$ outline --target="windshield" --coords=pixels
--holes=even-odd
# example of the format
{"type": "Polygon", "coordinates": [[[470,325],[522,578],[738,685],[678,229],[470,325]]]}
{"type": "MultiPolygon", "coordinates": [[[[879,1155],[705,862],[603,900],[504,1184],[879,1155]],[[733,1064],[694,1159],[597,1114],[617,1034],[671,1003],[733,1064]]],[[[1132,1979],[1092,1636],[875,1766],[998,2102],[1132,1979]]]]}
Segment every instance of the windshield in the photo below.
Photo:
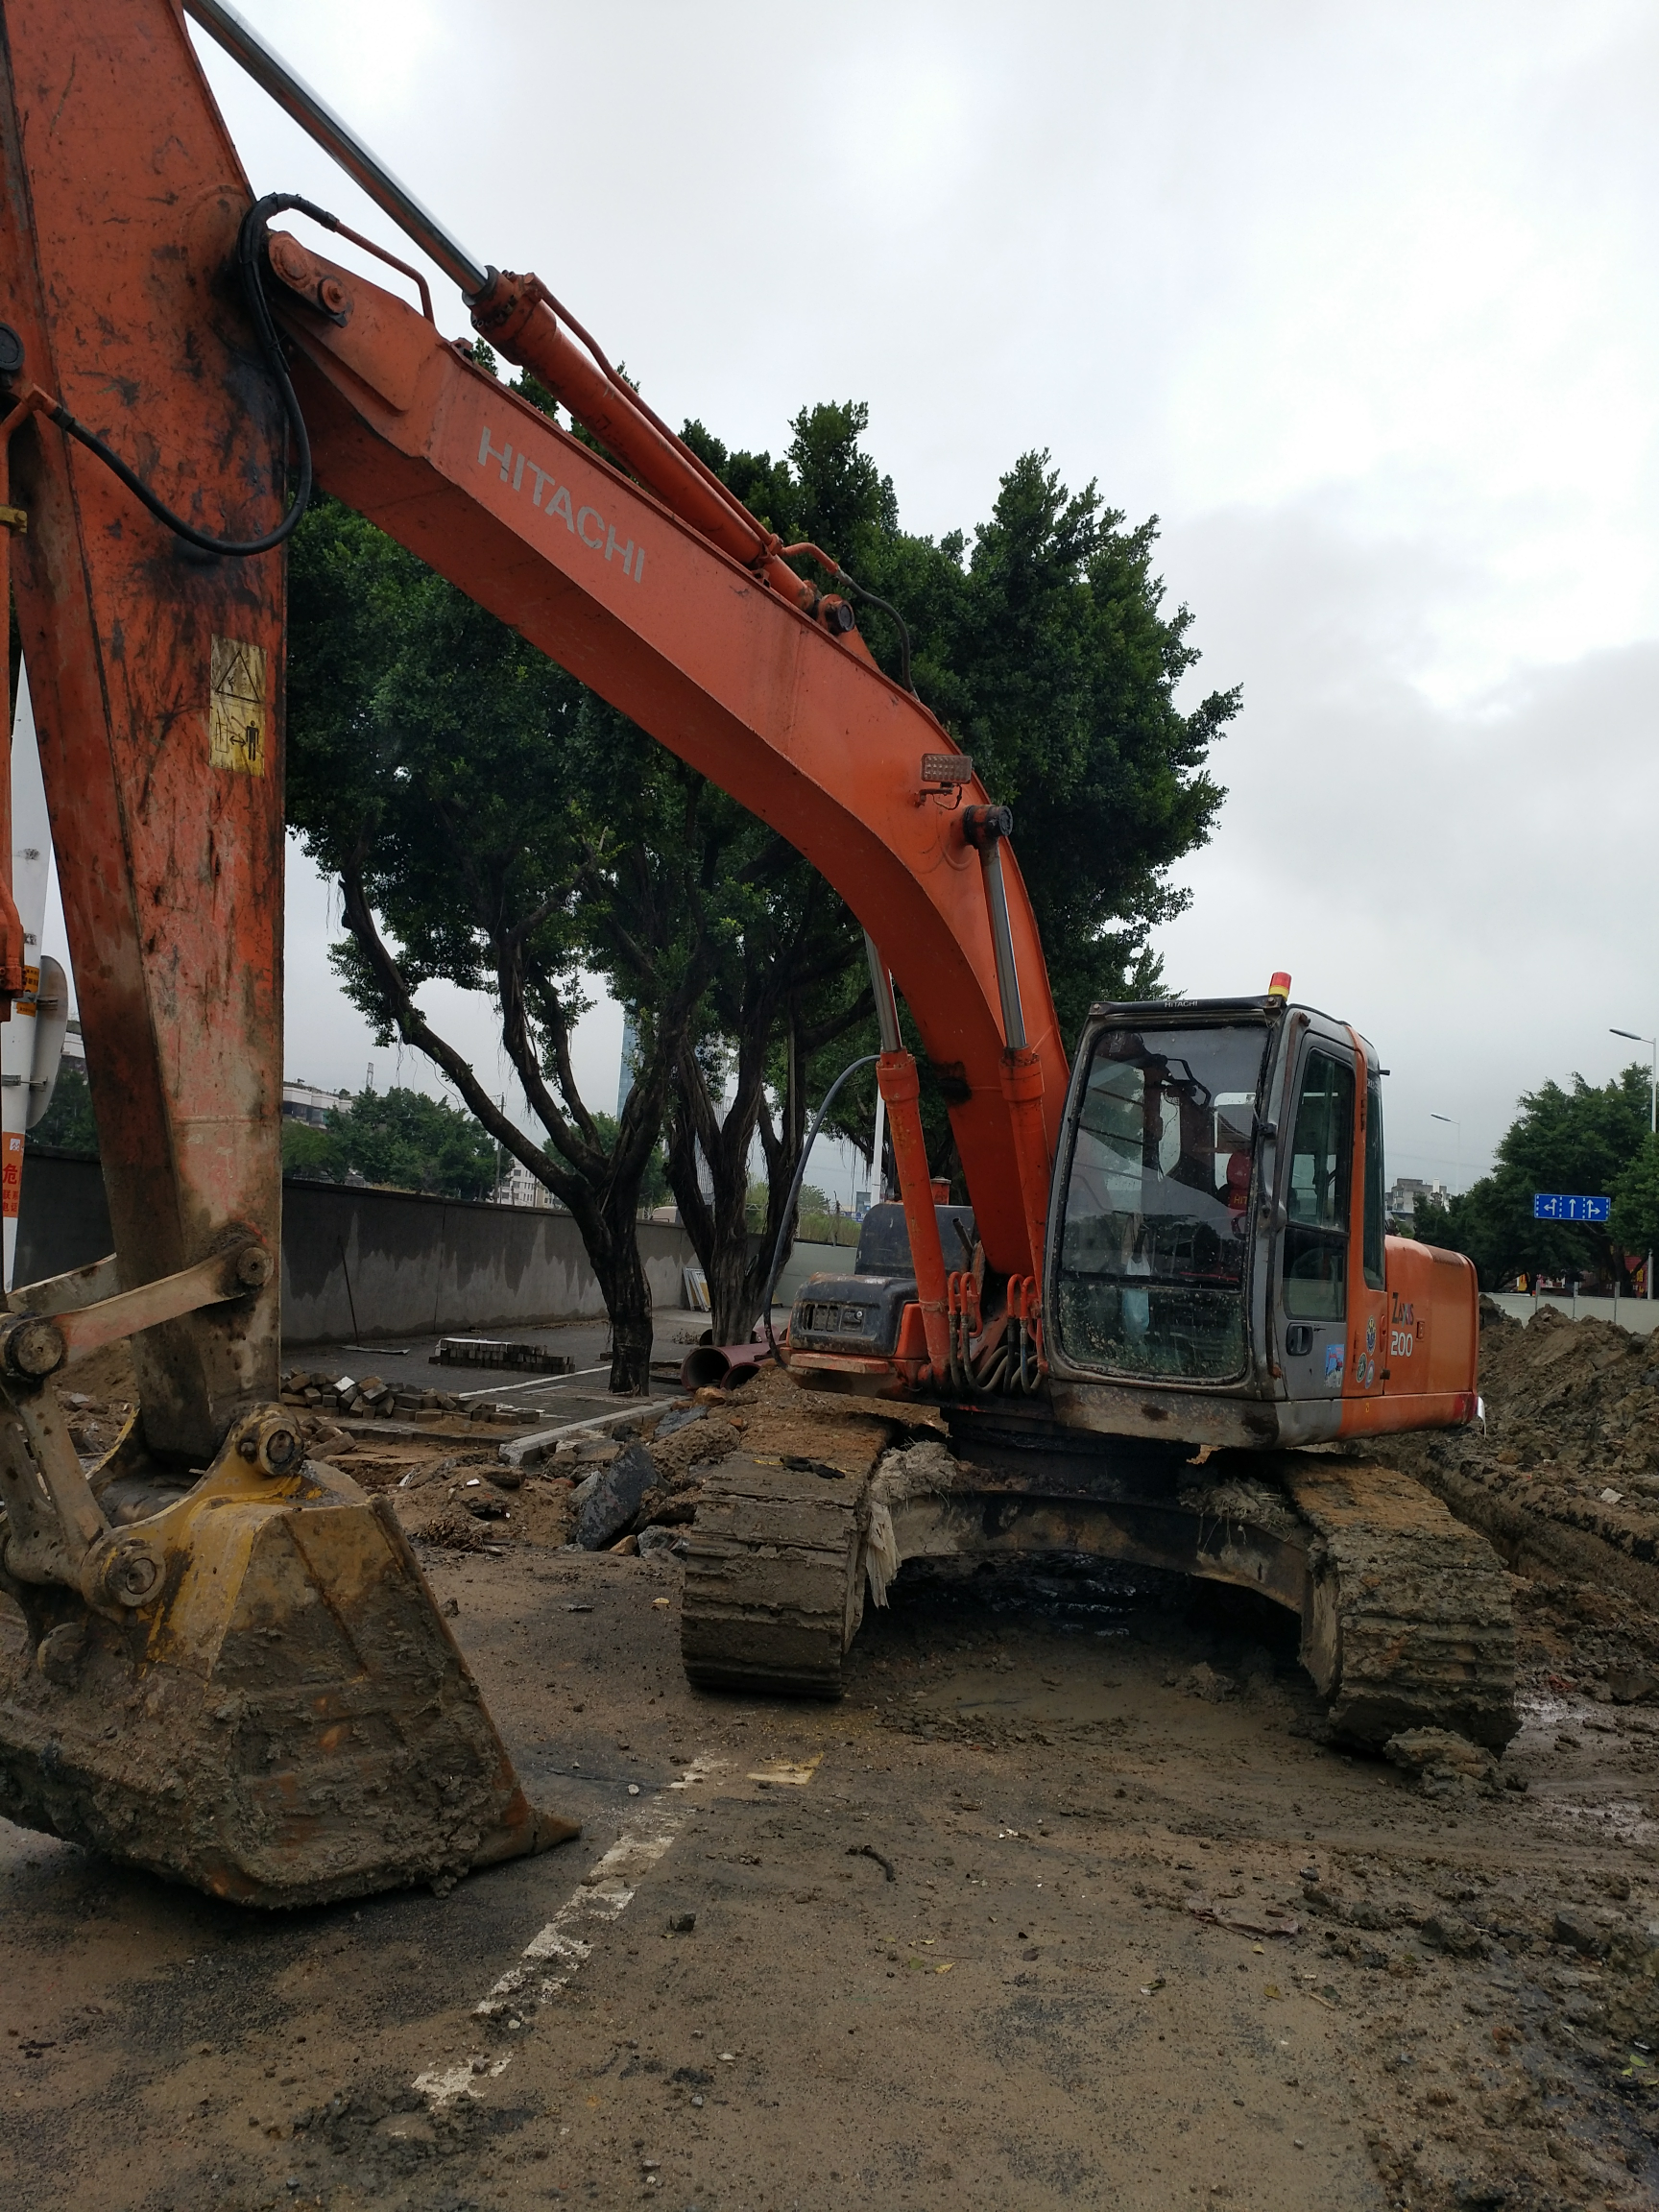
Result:
{"type": "MultiPolygon", "coordinates": [[[[914,1274],[908,1229],[902,1203],[885,1201],[870,1208],[862,1225],[854,1268],[858,1275],[896,1277],[914,1274]]],[[[935,1210],[947,1273],[972,1264],[976,1231],[971,1207],[936,1206],[935,1210]]]]}
{"type": "Polygon", "coordinates": [[[1259,1095],[1268,1036],[1262,1023],[1185,1029],[1107,1029],[1095,1041],[1072,1148],[1061,1238],[1057,1321],[1059,1347],[1075,1363],[1138,1376],[1226,1380],[1243,1372],[1245,1274],[1259,1095]]]}

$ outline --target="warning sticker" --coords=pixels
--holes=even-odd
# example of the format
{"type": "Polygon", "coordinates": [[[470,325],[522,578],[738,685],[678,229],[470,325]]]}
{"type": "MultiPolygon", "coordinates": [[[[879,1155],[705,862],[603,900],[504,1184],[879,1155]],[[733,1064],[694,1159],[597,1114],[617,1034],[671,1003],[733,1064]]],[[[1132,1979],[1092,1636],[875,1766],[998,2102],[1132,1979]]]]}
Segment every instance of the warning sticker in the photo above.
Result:
{"type": "Polygon", "coordinates": [[[21,1133],[6,1133],[0,1140],[0,1214],[9,1219],[16,1218],[19,1211],[22,1165],[25,1140],[21,1133]]]}
{"type": "Polygon", "coordinates": [[[268,711],[266,690],[268,659],[262,647],[214,637],[211,641],[211,687],[208,725],[210,765],[262,777],[266,764],[268,711]]]}

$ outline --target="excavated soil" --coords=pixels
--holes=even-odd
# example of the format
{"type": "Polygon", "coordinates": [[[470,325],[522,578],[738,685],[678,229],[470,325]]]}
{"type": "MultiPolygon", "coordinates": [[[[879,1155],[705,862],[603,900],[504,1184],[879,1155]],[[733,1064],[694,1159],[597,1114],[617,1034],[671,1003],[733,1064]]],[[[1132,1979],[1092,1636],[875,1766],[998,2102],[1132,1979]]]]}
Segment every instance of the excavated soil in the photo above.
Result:
{"type": "MultiPolygon", "coordinates": [[[[564,1551],[575,1492],[617,1443],[594,1437],[522,1474],[450,1442],[312,1437],[313,1447],[394,1499],[533,1797],[586,1823],[581,1841],[461,1884],[280,1917],[243,1913],[0,1823],[0,2200],[48,2212],[266,2212],[277,2203],[434,2212],[658,2202],[708,2212],[995,2205],[1548,2212],[1659,2204],[1659,1702],[1647,1670],[1659,1660],[1650,1472],[1659,1469],[1659,1382],[1644,1341],[1555,1319],[1486,1327],[1486,1430],[1387,1447],[1500,1548],[1514,1575],[1523,1645],[1523,1732],[1500,1762],[1440,1760],[1427,1780],[1331,1746],[1286,1616],[1235,1591],[1077,1565],[965,1576],[907,1567],[853,1648],[848,1696],[832,1706],[692,1693],[677,1657],[681,1569],[671,1550],[564,1551]]],[[[861,1408],[798,1399],[774,1376],[661,1438],[661,1509],[695,1495],[700,1470],[736,1448],[832,1464],[861,1408]]]]}
{"type": "Polygon", "coordinates": [[[1547,1308],[1523,1324],[1487,1303],[1483,1306],[1479,1372],[1485,1422],[1464,1431],[1388,1440],[1371,1452],[1423,1479],[1462,1521],[1482,1530],[1516,1576],[1515,1597],[1522,1677],[1533,1696],[1581,1695],[1604,1707],[1651,1707],[1659,1692],[1659,1352],[1650,1339],[1593,1319],[1575,1322],[1547,1308]]]}

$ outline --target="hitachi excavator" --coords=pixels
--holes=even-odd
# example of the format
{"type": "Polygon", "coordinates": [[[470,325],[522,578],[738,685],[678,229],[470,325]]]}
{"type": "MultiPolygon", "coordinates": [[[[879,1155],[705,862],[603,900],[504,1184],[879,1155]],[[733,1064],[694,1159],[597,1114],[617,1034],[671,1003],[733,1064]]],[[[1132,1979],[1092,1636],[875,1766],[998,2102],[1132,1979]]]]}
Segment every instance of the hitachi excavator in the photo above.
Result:
{"type": "MultiPolygon", "coordinates": [[[[1514,1729],[1507,1583],[1490,1552],[1403,1476],[1310,1447],[1473,1418],[1478,1299],[1466,1261],[1384,1237],[1378,1055],[1353,1027],[1290,1002],[1285,976],[1259,998],[1098,1007],[1069,1068],[1006,814],[921,700],[878,666],[856,627],[856,588],[824,550],[781,545],[656,417],[541,281],[474,259],[220,0],[4,0],[0,94],[0,538],[33,696],[117,1251],[94,1268],[13,1292],[0,1332],[0,1813],[237,1900],[292,1905],[455,1875],[574,1832],[531,1806],[389,1507],[314,1459],[277,1399],[285,541],[316,482],[356,508],[766,821],[820,868],[867,930],[904,1234],[900,1265],[808,1286],[783,1353],[802,1385],[941,1407],[956,1448],[897,1486],[875,1468],[837,1488],[810,1466],[754,1468],[744,1503],[692,1529],[682,1630],[687,1671],[703,1682],[833,1695],[864,1600],[907,1558],[1054,1549],[1171,1567],[1252,1588],[1300,1617],[1303,1652],[1341,1733],[1366,1743],[1426,1719],[1501,1744],[1514,1729]],[[540,380],[613,458],[557,428],[439,331],[424,277],[305,200],[252,194],[189,39],[186,14],[250,71],[465,296],[475,331],[540,380]],[[137,1370],[138,1412],[109,1454],[84,1467],[68,1436],[58,1387],[92,1351],[126,1340],[137,1370]],[[940,1223],[895,983],[944,1091],[973,1213],[940,1223]],[[377,283],[319,250],[336,232],[385,265],[377,283]]],[[[28,989],[16,905],[0,883],[0,1005],[28,989]]]]}

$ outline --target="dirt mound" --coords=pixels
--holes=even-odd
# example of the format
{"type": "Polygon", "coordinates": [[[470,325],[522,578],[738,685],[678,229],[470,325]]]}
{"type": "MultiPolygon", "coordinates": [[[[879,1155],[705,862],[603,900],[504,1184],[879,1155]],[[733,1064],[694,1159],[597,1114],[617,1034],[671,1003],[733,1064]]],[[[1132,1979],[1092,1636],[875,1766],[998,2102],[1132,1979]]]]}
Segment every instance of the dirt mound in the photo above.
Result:
{"type": "Polygon", "coordinates": [[[1612,1486],[1624,1493],[1620,1502],[1659,1513],[1659,1356],[1649,1339],[1594,1318],[1575,1322],[1548,1308],[1524,1325],[1488,1308],[1482,1314],[1479,1379],[1486,1407],[1487,1433],[1501,1464],[1528,1470],[1551,1468],[1558,1483],[1596,1495],[1612,1486]]]}
{"type": "Polygon", "coordinates": [[[1523,1323],[1482,1301],[1479,1374],[1485,1424],[1382,1440],[1366,1450],[1414,1475],[1439,1495],[1455,1516],[1484,1532],[1519,1578],[1516,1603],[1523,1678],[1543,1692],[1580,1687],[1604,1703],[1659,1700],[1659,1345],[1597,1318],[1573,1321],[1549,1308],[1523,1323]]]}

